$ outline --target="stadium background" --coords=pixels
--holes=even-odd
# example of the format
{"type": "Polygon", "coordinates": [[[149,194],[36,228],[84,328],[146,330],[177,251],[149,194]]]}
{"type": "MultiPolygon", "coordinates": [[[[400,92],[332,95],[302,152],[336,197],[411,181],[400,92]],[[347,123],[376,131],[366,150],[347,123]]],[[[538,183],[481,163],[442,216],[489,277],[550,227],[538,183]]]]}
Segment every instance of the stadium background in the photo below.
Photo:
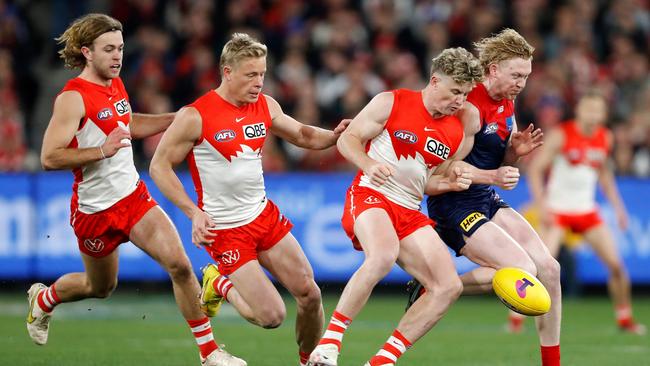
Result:
{"type": "MultiPolygon", "coordinates": [[[[72,173],[41,171],[38,155],[56,93],[76,72],[63,69],[54,40],[74,18],[89,12],[104,12],[122,20],[126,45],[122,73],[135,112],[156,113],[176,110],[219,83],[218,58],[221,48],[232,32],[241,31],[254,35],[270,47],[264,91],[278,100],[286,112],[303,122],[331,128],[343,117],[352,117],[376,93],[391,88],[421,88],[426,82],[430,58],[448,46],[471,47],[472,42],[508,26],[520,32],[536,49],[532,76],[516,103],[519,127],[531,122],[546,131],[570,115],[575,99],[589,88],[596,86],[606,94],[611,110],[609,125],[616,137],[612,158],[622,193],[631,215],[629,231],[617,230],[610,206],[603,204],[604,217],[611,225],[635,286],[636,312],[641,320],[650,321],[648,290],[650,283],[650,68],[650,3],[646,0],[591,1],[519,0],[350,0],[242,0],[232,1],[96,0],[81,2],[70,0],[0,0],[0,285],[0,310],[10,313],[0,332],[20,346],[9,352],[19,361],[25,335],[10,326],[21,326],[16,292],[31,280],[51,280],[66,272],[82,269],[68,217],[72,173]]],[[[345,190],[354,172],[334,149],[318,152],[304,151],[270,137],[264,149],[263,161],[269,195],[296,225],[294,231],[315,269],[317,281],[325,288],[346,281],[363,257],[350,246],[339,225],[345,190]]],[[[603,313],[603,329],[612,324],[605,293],[606,272],[590,250],[582,247],[575,253],[575,279],[599,295],[568,306],[586,317],[603,313]]],[[[176,223],[196,270],[210,258],[189,243],[190,221],[164,199],[145,175],[159,137],[152,137],[134,144],[136,163],[153,194],[176,223]]],[[[165,272],[129,243],[121,248],[120,280],[139,290],[144,280],[168,290],[165,272]]],[[[502,193],[518,209],[529,200],[525,181],[515,191],[502,193]]],[[[399,294],[407,277],[396,269],[387,279],[389,292],[399,294]]],[[[458,305],[465,316],[492,305],[491,300],[458,305]]],[[[115,302],[150,304],[136,292],[121,300],[115,302]]],[[[650,353],[646,343],[635,350],[646,363],[650,353]]],[[[459,271],[470,269],[468,261],[456,260],[459,271]]],[[[187,175],[182,173],[187,190],[193,190],[187,175]]],[[[416,351],[413,360],[431,360],[416,351]]],[[[388,304],[402,303],[389,295],[388,304]]],[[[567,256],[566,268],[571,268],[572,256],[567,256]]],[[[330,312],[335,298],[325,302],[330,312]]],[[[231,320],[232,328],[246,327],[231,320]]],[[[601,357],[593,364],[608,364],[601,357]]],[[[526,334],[534,345],[534,333],[526,334]]],[[[526,160],[519,165],[525,173],[526,160]]],[[[262,334],[259,329],[245,334],[262,334]]]]}

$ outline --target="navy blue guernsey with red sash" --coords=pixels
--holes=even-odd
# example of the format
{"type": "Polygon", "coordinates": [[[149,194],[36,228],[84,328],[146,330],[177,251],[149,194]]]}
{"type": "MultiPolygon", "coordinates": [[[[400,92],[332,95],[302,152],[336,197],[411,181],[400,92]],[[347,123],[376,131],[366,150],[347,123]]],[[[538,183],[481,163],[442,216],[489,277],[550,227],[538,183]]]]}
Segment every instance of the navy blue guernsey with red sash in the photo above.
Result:
{"type": "MultiPolygon", "coordinates": [[[[508,207],[489,184],[472,184],[468,190],[457,192],[452,192],[428,197],[427,202],[429,216],[436,221],[438,232],[448,245],[458,251],[464,244],[463,235],[469,236],[485,222],[492,218],[498,209],[502,207],[508,207]]],[[[464,161],[478,168],[486,170],[497,169],[502,165],[508,143],[515,122],[513,101],[506,99],[496,101],[490,97],[484,85],[480,83],[468,95],[467,101],[478,109],[480,116],[481,130],[475,135],[473,148],[464,161]]]]}

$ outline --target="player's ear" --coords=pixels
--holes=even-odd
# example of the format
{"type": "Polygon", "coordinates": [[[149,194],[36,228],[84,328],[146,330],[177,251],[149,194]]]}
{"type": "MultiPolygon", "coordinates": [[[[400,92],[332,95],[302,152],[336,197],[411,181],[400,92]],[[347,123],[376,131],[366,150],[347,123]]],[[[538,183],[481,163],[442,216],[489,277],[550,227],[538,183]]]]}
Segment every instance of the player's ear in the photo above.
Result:
{"type": "Polygon", "coordinates": [[[86,46],[82,46],[80,49],[81,52],[84,57],[88,60],[92,60],[91,51],[91,49],[90,48],[86,46]]]}
{"type": "Polygon", "coordinates": [[[230,81],[232,77],[231,75],[232,73],[232,67],[228,65],[224,65],[222,71],[224,80],[230,81]]]}
{"type": "Polygon", "coordinates": [[[432,74],[429,82],[431,86],[435,86],[439,83],[440,79],[436,74],[432,74]]]}
{"type": "Polygon", "coordinates": [[[488,71],[489,75],[495,76],[498,70],[498,64],[494,63],[491,63],[488,67],[488,71]]]}

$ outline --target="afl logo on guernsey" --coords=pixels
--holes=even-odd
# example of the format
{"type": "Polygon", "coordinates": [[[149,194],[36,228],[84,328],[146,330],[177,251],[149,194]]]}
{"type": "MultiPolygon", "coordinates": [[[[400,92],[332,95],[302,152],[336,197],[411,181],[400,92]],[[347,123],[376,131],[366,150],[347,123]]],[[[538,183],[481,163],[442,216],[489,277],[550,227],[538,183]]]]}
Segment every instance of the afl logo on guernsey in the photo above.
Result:
{"type": "Polygon", "coordinates": [[[403,142],[411,144],[415,143],[418,139],[416,135],[413,133],[409,131],[403,130],[398,130],[393,133],[394,137],[399,140],[403,142]]]}
{"type": "Polygon", "coordinates": [[[217,142],[228,142],[234,140],[236,136],[236,133],[232,130],[228,129],[224,129],[217,132],[214,137],[217,142]]]}
{"type": "Polygon", "coordinates": [[[425,145],[425,150],[435,156],[443,160],[447,160],[449,156],[450,152],[450,148],[441,142],[428,136],[425,145]]]}
{"type": "Polygon", "coordinates": [[[113,114],[110,108],[105,108],[101,110],[100,110],[97,115],[98,120],[105,120],[109,119],[113,117],[113,114]]]}
{"type": "Polygon", "coordinates": [[[248,140],[254,139],[261,138],[266,136],[266,128],[263,122],[258,122],[258,123],[242,126],[245,139],[248,140]]]}

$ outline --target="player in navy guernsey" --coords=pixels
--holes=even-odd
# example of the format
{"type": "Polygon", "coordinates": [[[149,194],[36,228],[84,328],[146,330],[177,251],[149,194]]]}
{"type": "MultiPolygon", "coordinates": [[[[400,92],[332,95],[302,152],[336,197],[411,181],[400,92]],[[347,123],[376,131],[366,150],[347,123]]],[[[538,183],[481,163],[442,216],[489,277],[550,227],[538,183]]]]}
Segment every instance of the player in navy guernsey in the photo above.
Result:
{"type": "MultiPolygon", "coordinates": [[[[560,366],[561,291],[560,286],[560,267],[537,234],[524,218],[502,201],[491,186],[495,185],[505,189],[515,188],[519,178],[518,169],[506,164],[514,164],[520,157],[529,153],[542,144],[542,133],[531,126],[518,132],[514,116],[514,100],[524,87],[531,70],[533,48],[515,30],[507,29],[496,35],[482,40],[475,44],[485,73],[485,81],[473,89],[459,115],[464,126],[465,140],[459,156],[472,166],[472,185],[467,191],[451,192],[445,189],[427,190],[429,216],[437,223],[436,230],[449,247],[481,266],[461,276],[464,287],[464,294],[488,292],[492,289],[491,282],[496,270],[505,267],[518,267],[536,275],[548,290],[552,303],[550,312],[536,318],[542,356],[542,366],[560,366]]],[[[411,286],[411,300],[416,299],[420,293],[419,286],[411,286]]]]}

